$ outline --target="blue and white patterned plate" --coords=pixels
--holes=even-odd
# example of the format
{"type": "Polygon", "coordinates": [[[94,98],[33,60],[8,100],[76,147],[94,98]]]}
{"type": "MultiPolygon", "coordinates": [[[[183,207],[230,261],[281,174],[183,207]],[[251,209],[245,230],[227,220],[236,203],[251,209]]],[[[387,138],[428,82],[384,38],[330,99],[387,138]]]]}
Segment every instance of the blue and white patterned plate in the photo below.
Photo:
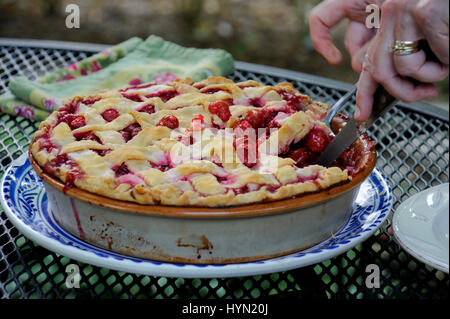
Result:
{"type": "Polygon", "coordinates": [[[362,185],[353,206],[351,215],[347,223],[333,236],[317,245],[306,250],[285,256],[261,261],[244,263],[220,265],[206,265],[182,264],[159,262],[121,255],[92,245],[81,240],[72,235],[59,226],[48,206],[46,193],[42,182],[31,166],[26,153],[11,164],[4,175],[1,184],[1,202],[9,219],[24,235],[38,244],[52,251],[79,261],[102,267],[122,271],[156,276],[175,277],[196,277],[200,278],[213,277],[217,278],[243,276],[278,272],[301,267],[317,263],[346,252],[372,235],[385,220],[392,206],[392,195],[391,190],[386,180],[379,170],[375,169],[368,179],[362,185]]]}

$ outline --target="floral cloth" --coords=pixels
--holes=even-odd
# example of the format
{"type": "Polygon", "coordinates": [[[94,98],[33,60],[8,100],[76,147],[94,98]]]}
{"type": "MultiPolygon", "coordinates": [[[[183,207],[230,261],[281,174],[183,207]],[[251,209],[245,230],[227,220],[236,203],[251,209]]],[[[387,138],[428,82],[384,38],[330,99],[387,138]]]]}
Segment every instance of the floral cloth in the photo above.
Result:
{"type": "Polygon", "coordinates": [[[234,71],[234,62],[232,56],[225,51],[217,49],[204,49],[186,48],[167,41],[157,36],[151,36],[145,40],[138,38],[132,38],[113,47],[78,62],[69,65],[35,81],[31,81],[23,77],[17,77],[10,80],[8,88],[10,92],[0,95],[0,112],[21,116],[40,121],[46,118],[50,112],[58,108],[61,104],[61,100],[70,96],[91,94],[103,89],[117,89],[132,85],[149,82],[170,82],[177,78],[190,77],[197,81],[212,75],[216,76],[225,75],[234,71]]]}

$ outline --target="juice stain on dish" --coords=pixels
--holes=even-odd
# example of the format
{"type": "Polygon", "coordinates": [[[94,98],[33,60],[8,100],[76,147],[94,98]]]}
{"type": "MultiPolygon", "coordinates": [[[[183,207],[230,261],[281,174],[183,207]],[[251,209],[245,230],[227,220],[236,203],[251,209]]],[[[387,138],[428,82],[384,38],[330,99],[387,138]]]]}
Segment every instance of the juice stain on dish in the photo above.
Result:
{"type": "Polygon", "coordinates": [[[84,240],[85,239],[85,235],[83,229],[82,229],[80,220],[78,212],[73,198],[70,198],[70,200],[71,206],[73,211],[77,226],[79,232],[80,238],[84,240]]]}
{"type": "Polygon", "coordinates": [[[196,249],[197,257],[199,260],[201,257],[200,251],[203,250],[208,250],[209,254],[212,254],[213,245],[212,244],[207,238],[205,235],[197,236],[199,235],[192,235],[185,237],[181,237],[177,239],[177,246],[180,247],[192,247],[196,249]]]}

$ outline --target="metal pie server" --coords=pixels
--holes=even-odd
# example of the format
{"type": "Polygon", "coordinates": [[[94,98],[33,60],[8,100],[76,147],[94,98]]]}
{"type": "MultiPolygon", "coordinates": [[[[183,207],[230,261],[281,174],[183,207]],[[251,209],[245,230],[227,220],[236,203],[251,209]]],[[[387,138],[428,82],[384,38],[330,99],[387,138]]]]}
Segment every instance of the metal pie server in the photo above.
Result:
{"type": "MultiPolygon", "coordinates": [[[[392,96],[380,85],[374,95],[373,108],[370,116],[365,122],[359,122],[352,118],[339,132],[323,152],[317,160],[317,164],[327,167],[337,159],[344,151],[380,117],[382,116],[399,101],[392,96]]],[[[340,99],[331,109],[325,120],[326,124],[330,127],[331,120],[342,107],[352,96],[356,91],[357,87],[355,87],[340,99]]]]}

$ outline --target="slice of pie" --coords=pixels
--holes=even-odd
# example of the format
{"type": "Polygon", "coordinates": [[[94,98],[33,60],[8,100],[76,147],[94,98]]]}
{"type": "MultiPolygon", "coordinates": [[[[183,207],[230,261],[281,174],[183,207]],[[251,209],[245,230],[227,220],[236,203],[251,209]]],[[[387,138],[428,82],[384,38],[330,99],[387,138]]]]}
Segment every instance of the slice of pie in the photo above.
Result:
{"type": "Polygon", "coordinates": [[[327,113],[327,107],[296,91],[290,83],[281,83],[275,86],[266,86],[253,80],[237,83],[222,77],[211,77],[195,84],[190,78],[163,84],[155,83],[133,86],[117,91],[107,91],[88,96],[78,96],[65,101],[63,106],[49,116],[40,126],[30,147],[30,152],[45,172],[65,183],[66,190],[75,187],[110,198],[150,205],[162,205],[222,207],[283,199],[303,194],[320,191],[347,182],[355,173],[355,155],[350,150],[329,168],[314,164],[317,158],[334,136],[322,120],[327,113]]]}

